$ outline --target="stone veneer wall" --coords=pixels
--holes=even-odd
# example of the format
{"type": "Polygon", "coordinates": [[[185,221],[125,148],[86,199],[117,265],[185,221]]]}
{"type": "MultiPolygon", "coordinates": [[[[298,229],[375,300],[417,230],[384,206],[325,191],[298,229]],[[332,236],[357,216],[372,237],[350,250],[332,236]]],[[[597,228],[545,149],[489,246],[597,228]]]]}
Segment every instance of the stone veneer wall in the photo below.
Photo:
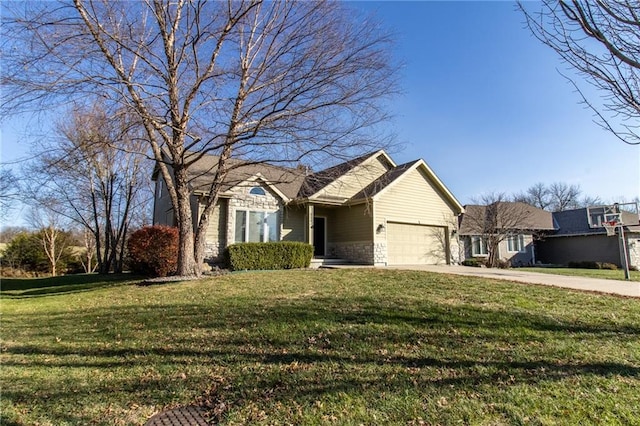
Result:
{"type": "Polygon", "coordinates": [[[640,234],[635,233],[627,236],[627,244],[629,255],[629,263],[630,267],[640,268],[640,234]]]}
{"type": "Polygon", "coordinates": [[[378,243],[374,243],[370,241],[359,241],[355,242],[338,242],[328,243],[328,251],[331,256],[357,263],[372,265],[386,265],[387,261],[387,251],[386,242],[378,243]]]}
{"type": "MultiPolygon", "coordinates": [[[[260,182],[251,182],[244,186],[236,187],[234,197],[228,200],[227,223],[223,227],[226,231],[226,238],[227,244],[233,244],[235,240],[235,228],[236,210],[263,211],[278,212],[278,236],[281,237],[282,219],[282,213],[280,200],[265,186],[260,185],[260,182]],[[253,187],[262,187],[265,191],[266,195],[254,195],[249,193],[253,187]]],[[[205,257],[208,262],[215,263],[220,261],[223,252],[226,247],[220,243],[220,240],[208,240],[205,244],[205,257]]],[[[210,224],[210,226],[218,226],[218,224],[210,224]]]]}
{"type": "Polygon", "coordinates": [[[386,266],[388,263],[388,257],[387,246],[386,242],[379,242],[374,244],[374,265],[379,266],[386,266]]]}
{"type": "Polygon", "coordinates": [[[218,240],[217,242],[211,241],[205,241],[205,262],[210,263],[219,263],[222,259],[222,250],[220,246],[220,242],[218,240]]]}

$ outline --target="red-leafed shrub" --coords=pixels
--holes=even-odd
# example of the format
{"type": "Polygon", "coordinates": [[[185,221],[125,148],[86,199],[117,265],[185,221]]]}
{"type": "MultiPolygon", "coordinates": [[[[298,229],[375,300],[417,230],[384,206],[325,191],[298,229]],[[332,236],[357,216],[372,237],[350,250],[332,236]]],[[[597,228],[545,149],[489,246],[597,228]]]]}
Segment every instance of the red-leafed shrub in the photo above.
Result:
{"type": "Polygon", "coordinates": [[[156,225],[145,227],[133,233],[130,237],[127,244],[131,270],[137,274],[153,277],[162,277],[176,273],[177,268],[178,248],[178,229],[173,227],[156,225]]]}

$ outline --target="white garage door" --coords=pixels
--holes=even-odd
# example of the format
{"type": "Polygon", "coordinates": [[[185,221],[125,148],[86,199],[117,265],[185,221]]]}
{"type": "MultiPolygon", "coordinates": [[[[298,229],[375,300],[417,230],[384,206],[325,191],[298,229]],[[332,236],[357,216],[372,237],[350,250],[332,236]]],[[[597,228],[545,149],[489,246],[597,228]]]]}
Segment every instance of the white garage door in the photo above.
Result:
{"type": "Polygon", "coordinates": [[[387,239],[388,265],[425,264],[442,264],[446,263],[445,249],[443,245],[445,234],[445,228],[440,227],[388,222],[387,225],[387,239]]]}

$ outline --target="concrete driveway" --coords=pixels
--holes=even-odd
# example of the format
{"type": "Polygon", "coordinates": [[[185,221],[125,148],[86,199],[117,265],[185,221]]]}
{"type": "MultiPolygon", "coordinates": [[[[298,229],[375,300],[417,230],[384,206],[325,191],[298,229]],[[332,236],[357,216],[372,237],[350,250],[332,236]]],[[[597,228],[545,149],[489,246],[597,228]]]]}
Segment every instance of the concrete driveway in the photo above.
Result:
{"type": "Polygon", "coordinates": [[[621,280],[612,280],[560,275],[522,271],[517,268],[509,269],[481,268],[452,265],[405,265],[401,266],[390,266],[384,268],[391,269],[418,270],[460,275],[472,276],[553,286],[593,292],[607,293],[640,298],[640,283],[621,280]]]}

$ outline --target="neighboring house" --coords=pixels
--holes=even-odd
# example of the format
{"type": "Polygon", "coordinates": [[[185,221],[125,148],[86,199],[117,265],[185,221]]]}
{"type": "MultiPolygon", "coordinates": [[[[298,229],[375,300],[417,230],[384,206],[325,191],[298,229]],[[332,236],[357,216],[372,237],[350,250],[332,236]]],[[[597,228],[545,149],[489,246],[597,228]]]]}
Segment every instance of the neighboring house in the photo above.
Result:
{"type": "Polygon", "coordinates": [[[519,202],[504,202],[500,201],[489,205],[464,205],[464,213],[460,215],[459,224],[459,234],[464,258],[488,258],[492,242],[498,242],[495,258],[501,261],[508,262],[513,266],[534,265],[538,260],[535,243],[540,236],[555,230],[552,214],[544,210],[519,202]]]}
{"type": "MultiPolygon", "coordinates": [[[[226,246],[238,242],[265,241],[301,241],[314,245],[316,258],[334,258],[356,263],[375,265],[451,263],[452,237],[456,232],[455,219],[462,211],[462,206],[422,159],[397,166],[385,152],[380,150],[313,174],[302,168],[292,169],[263,164],[251,164],[235,160],[220,199],[212,215],[206,237],[206,253],[209,260],[218,260],[226,246]]],[[[193,213],[199,213],[202,208],[198,197],[204,194],[216,169],[218,158],[214,156],[205,156],[191,167],[192,207],[193,213]]],[[[166,187],[160,174],[155,172],[156,188],[154,210],[154,224],[174,224],[173,212],[166,187]]]]}
{"type": "MultiPolygon", "coordinates": [[[[605,229],[601,225],[603,219],[596,209],[592,209],[592,217],[590,217],[586,208],[552,213],[559,230],[545,237],[538,245],[538,260],[543,263],[566,265],[570,262],[592,261],[612,263],[620,266],[624,265],[621,257],[620,240],[618,236],[607,236],[605,229]]],[[[623,223],[627,224],[624,228],[625,237],[629,258],[629,264],[636,267],[640,266],[640,225],[638,225],[638,216],[631,213],[623,212],[622,217],[623,223]]]]}

